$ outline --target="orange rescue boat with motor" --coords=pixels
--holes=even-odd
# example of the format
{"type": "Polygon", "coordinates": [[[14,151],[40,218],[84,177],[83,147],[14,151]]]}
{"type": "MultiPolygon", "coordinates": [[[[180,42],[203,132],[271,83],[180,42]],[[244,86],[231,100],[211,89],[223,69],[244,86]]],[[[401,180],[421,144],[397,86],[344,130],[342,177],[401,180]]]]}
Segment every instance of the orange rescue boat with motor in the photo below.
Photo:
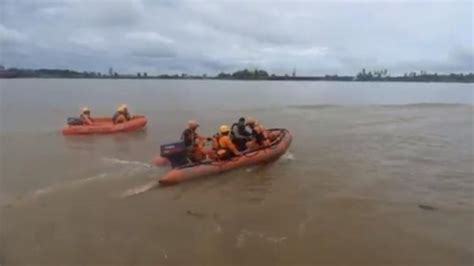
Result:
{"type": "Polygon", "coordinates": [[[114,124],[111,118],[106,117],[102,117],[94,118],[94,123],[91,125],[68,125],[64,127],[62,131],[63,135],[76,135],[99,134],[111,134],[115,133],[136,131],[142,129],[146,126],[147,122],[147,118],[144,116],[133,116],[131,120],[118,124],[114,124]]]}
{"type": "MultiPolygon", "coordinates": [[[[275,135],[276,137],[271,143],[270,145],[251,151],[243,152],[243,155],[223,161],[210,161],[175,167],[163,176],[159,178],[159,183],[162,185],[171,185],[199,177],[222,173],[234,169],[254,165],[266,163],[276,160],[287,151],[292,141],[292,135],[287,129],[269,129],[268,131],[275,135]]],[[[165,158],[159,156],[152,161],[158,166],[171,165],[171,162],[165,158]]]]}

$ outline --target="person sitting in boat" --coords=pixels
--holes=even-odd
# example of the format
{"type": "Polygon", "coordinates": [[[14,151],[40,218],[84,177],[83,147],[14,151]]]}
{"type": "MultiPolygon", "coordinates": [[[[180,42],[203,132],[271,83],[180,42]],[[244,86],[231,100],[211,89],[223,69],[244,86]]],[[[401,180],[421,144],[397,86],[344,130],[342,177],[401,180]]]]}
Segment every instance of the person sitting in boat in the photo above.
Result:
{"type": "Polygon", "coordinates": [[[92,125],[94,122],[90,115],[91,113],[89,108],[87,107],[83,107],[80,115],[80,119],[83,125],[92,125]]]}
{"type": "Polygon", "coordinates": [[[131,120],[130,113],[129,115],[128,107],[124,104],[118,107],[112,119],[114,124],[118,124],[126,122],[131,120]]]}
{"type": "Polygon", "coordinates": [[[251,140],[252,133],[251,132],[248,128],[245,122],[245,117],[240,117],[242,118],[239,118],[238,122],[233,124],[231,128],[231,134],[233,143],[234,143],[239,151],[244,151],[246,148],[246,143],[251,140]]]}
{"type": "Polygon", "coordinates": [[[194,120],[190,120],[186,129],[182,132],[181,139],[183,141],[187,151],[188,158],[193,162],[199,162],[205,159],[208,154],[204,148],[205,140],[211,140],[208,138],[201,136],[197,133],[197,129],[200,125],[194,120]]]}
{"type": "Polygon", "coordinates": [[[219,129],[219,133],[214,140],[214,147],[216,151],[218,160],[227,160],[233,157],[242,155],[241,154],[241,153],[237,148],[232,141],[230,137],[230,128],[226,125],[222,125],[219,129]]]}
{"type": "Polygon", "coordinates": [[[258,123],[254,118],[247,118],[247,119],[246,123],[251,130],[251,140],[246,144],[248,149],[251,150],[257,149],[261,147],[268,146],[270,145],[267,134],[263,126],[258,123]]]}

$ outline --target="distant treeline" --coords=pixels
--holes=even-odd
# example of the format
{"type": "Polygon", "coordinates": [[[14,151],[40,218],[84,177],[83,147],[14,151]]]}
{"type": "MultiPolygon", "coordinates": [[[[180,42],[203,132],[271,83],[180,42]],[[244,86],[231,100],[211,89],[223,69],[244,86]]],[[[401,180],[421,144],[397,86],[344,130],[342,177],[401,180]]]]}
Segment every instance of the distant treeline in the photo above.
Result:
{"type": "Polygon", "coordinates": [[[280,76],[273,74],[269,75],[265,70],[261,70],[257,69],[253,70],[243,69],[245,70],[241,70],[231,73],[225,73],[221,72],[214,78],[218,79],[251,80],[294,80],[298,81],[313,80],[331,80],[350,81],[354,80],[354,77],[350,76],[327,75],[323,76],[296,76],[294,72],[293,75],[286,75],[280,76]]]}
{"type": "Polygon", "coordinates": [[[377,70],[371,71],[367,71],[364,69],[356,75],[355,80],[358,81],[399,81],[422,82],[453,82],[474,83],[474,73],[470,73],[466,74],[460,73],[441,74],[435,73],[428,73],[427,71],[413,72],[406,73],[402,76],[393,76],[393,77],[389,75],[387,69],[377,70]]]}
{"type": "Polygon", "coordinates": [[[228,73],[220,72],[217,76],[197,75],[189,75],[185,73],[170,75],[166,74],[160,75],[150,75],[146,72],[133,74],[121,74],[114,72],[110,69],[108,74],[104,74],[99,72],[81,72],[64,69],[26,69],[12,68],[6,69],[0,66],[0,78],[73,78],[116,79],[208,79],[231,80],[282,80],[305,81],[371,81],[414,82],[453,82],[474,83],[474,74],[470,73],[466,74],[460,73],[443,74],[429,73],[425,71],[405,73],[403,76],[390,76],[387,69],[368,71],[364,69],[355,76],[341,76],[335,75],[313,76],[297,76],[295,72],[290,75],[281,75],[269,74],[266,70],[256,69],[252,70],[246,69],[236,71],[232,73],[228,73]]]}

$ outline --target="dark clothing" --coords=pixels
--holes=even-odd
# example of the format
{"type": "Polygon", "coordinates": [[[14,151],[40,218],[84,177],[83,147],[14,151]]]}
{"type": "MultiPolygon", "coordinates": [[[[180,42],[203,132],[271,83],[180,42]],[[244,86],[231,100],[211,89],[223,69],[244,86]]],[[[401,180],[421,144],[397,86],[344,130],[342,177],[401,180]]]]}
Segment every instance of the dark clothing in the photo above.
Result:
{"type": "Polygon", "coordinates": [[[75,126],[82,125],[84,124],[81,118],[75,117],[69,117],[67,120],[67,124],[71,126],[75,126]]]}
{"type": "Polygon", "coordinates": [[[228,150],[222,150],[225,152],[218,154],[219,160],[223,160],[222,161],[233,159],[232,158],[236,156],[230,151],[228,150]]]}
{"type": "Polygon", "coordinates": [[[113,115],[112,120],[113,124],[123,123],[124,121],[124,115],[122,113],[118,112],[117,112],[113,115]]]}
{"type": "Polygon", "coordinates": [[[122,113],[124,112],[115,112],[115,113],[112,118],[112,120],[114,124],[121,123],[123,122],[116,122],[118,121],[116,120],[120,117],[118,116],[122,116],[124,117],[119,120],[121,120],[125,119],[125,121],[122,121],[124,122],[129,121],[131,120],[130,115],[128,112],[122,113]]]}
{"type": "Polygon", "coordinates": [[[247,145],[248,140],[245,138],[235,138],[235,136],[232,140],[238,150],[239,151],[241,152],[246,150],[247,146],[246,143],[247,145]]]}
{"type": "Polygon", "coordinates": [[[263,145],[265,138],[265,134],[264,136],[263,132],[259,132],[254,128],[250,128],[252,129],[252,133],[251,133],[253,138],[255,139],[257,144],[259,145],[263,145]]]}
{"type": "Polygon", "coordinates": [[[191,148],[195,146],[196,142],[197,135],[196,132],[188,128],[184,130],[181,136],[181,141],[182,139],[184,143],[187,148],[191,148]]]}
{"type": "Polygon", "coordinates": [[[90,117],[91,116],[84,113],[80,115],[80,119],[82,123],[82,124],[87,125],[89,125],[95,121],[90,117]]]}
{"type": "Polygon", "coordinates": [[[238,123],[234,123],[231,128],[232,138],[232,140],[236,146],[239,151],[243,151],[246,149],[246,145],[247,141],[249,141],[252,135],[252,133],[250,132],[245,124],[245,122],[241,122],[239,121],[238,123]]]}
{"type": "Polygon", "coordinates": [[[240,123],[240,122],[238,123],[234,123],[231,128],[231,131],[234,137],[245,138],[249,138],[251,135],[251,131],[250,133],[245,124],[246,123],[240,123]]]}
{"type": "Polygon", "coordinates": [[[255,133],[255,136],[254,134],[257,144],[262,145],[263,145],[263,143],[265,139],[265,137],[263,133],[255,133]]]}
{"type": "Polygon", "coordinates": [[[120,113],[119,112],[115,112],[112,117],[112,120],[115,124],[114,120],[115,122],[117,118],[120,113]]]}
{"type": "Polygon", "coordinates": [[[120,114],[121,116],[121,113],[119,112],[115,112],[112,118],[113,123],[115,124],[117,122],[115,122],[117,119],[120,114]]]}

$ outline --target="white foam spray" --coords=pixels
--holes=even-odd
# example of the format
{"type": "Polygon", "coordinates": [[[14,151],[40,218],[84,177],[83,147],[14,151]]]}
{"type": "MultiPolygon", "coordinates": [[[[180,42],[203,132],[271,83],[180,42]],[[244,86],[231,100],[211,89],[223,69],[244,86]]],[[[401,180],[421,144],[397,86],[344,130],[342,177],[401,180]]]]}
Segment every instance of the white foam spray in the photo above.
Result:
{"type": "Polygon", "coordinates": [[[121,194],[121,198],[126,198],[131,196],[135,196],[146,192],[155,188],[160,184],[154,180],[154,181],[151,182],[144,185],[133,188],[127,190],[121,194]]]}

